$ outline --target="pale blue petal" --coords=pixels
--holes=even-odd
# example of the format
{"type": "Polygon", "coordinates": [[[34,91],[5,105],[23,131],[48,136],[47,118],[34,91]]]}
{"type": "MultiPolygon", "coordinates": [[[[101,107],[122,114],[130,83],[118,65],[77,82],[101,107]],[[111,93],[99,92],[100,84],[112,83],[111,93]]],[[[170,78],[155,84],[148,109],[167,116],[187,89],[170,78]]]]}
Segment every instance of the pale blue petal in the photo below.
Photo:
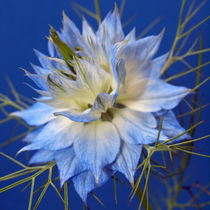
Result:
{"type": "MultiPolygon", "coordinates": [[[[118,64],[118,60],[117,55],[121,44],[119,43],[115,44],[112,48],[111,46],[108,51],[108,56],[112,69],[113,80],[113,84],[112,88],[114,89],[111,94],[113,97],[113,103],[112,103],[113,105],[117,97],[119,92],[120,80],[118,68],[117,69],[118,64]]],[[[122,69],[124,72],[125,73],[121,73],[121,76],[126,74],[126,70],[124,69],[122,69]]],[[[124,60],[123,62],[123,68],[124,68],[124,60]]]]}
{"type": "Polygon", "coordinates": [[[118,68],[119,79],[121,84],[124,85],[125,85],[126,73],[125,65],[125,61],[124,60],[120,60],[120,61],[117,68],[118,68]]]}
{"type": "Polygon", "coordinates": [[[81,60],[77,59],[79,60],[75,63],[74,67],[77,72],[77,80],[79,84],[80,87],[85,86],[85,88],[89,90],[90,93],[88,94],[93,94],[95,100],[95,96],[101,93],[109,92],[107,91],[110,89],[111,81],[111,75],[108,73],[106,71],[96,64],[93,64],[87,61],[80,59],[81,60]]]}
{"type": "Polygon", "coordinates": [[[64,183],[64,182],[76,175],[80,173],[85,170],[85,168],[78,160],[75,155],[73,147],[69,147],[69,148],[61,150],[55,151],[54,156],[55,160],[59,170],[59,176],[61,183],[61,187],[64,183]]]}
{"type": "Polygon", "coordinates": [[[142,149],[142,145],[135,145],[127,144],[126,142],[122,141],[120,151],[117,157],[115,162],[111,166],[113,170],[116,170],[124,174],[131,184],[132,186],[134,183],[134,177],[139,160],[141,155],[142,149]]]}
{"type": "Polygon", "coordinates": [[[100,24],[99,28],[96,34],[100,40],[102,44],[104,39],[106,42],[110,42],[113,44],[117,43],[118,42],[123,40],[124,36],[123,29],[122,31],[122,26],[119,13],[117,9],[116,7],[113,13],[111,13],[109,12],[103,21],[102,24],[100,24]]]}
{"type": "Polygon", "coordinates": [[[45,55],[37,50],[34,50],[36,55],[38,58],[40,63],[44,69],[51,69],[51,65],[49,59],[48,60],[48,56],[45,55]]]}
{"type": "Polygon", "coordinates": [[[61,70],[67,73],[68,74],[72,74],[70,75],[74,74],[70,68],[69,68],[67,64],[63,59],[63,58],[52,57],[48,57],[49,62],[51,66],[51,73],[55,73],[56,72],[57,74],[61,74],[60,72],[61,70]]]}
{"type": "Polygon", "coordinates": [[[92,171],[96,180],[98,183],[103,167],[113,162],[118,154],[120,147],[120,138],[116,129],[112,124],[108,122],[97,121],[92,123],[83,125],[84,126],[79,126],[73,131],[77,134],[74,137],[74,147],[75,153],[79,160],[84,163],[88,170],[92,171]]]}
{"type": "MultiPolygon", "coordinates": [[[[155,113],[154,114],[156,117],[159,125],[163,117],[163,122],[162,127],[163,133],[170,138],[172,138],[179,135],[184,132],[185,132],[185,129],[182,127],[181,126],[177,120],[175,114],[171,111],[164,111],[164,113],[163,114],[155,113]]],[[[180,137],[174,140],[176,140],[176,141],[185,139],[189,139],[191,138],[189,134],[187,133],[180,137]]]]}
{"type": "Polygon", "coordinates": [[[34,154],[30,160],[30,162],[28,163],[32,164],[43,163],[52,161],[54,158],[54,153],[53,151],[45,150],[40,150],[34,154]]]}
{"type": "Polygon", "coordinates": [[[19,153],[24,151],[31,150],[45,149],[46,150],[57,150],[66,148],[72,145],[73,142],[72,131],[74,128],[74,123],[69,120],[65,118],[58,118],[56,119],[51,121],[43,127],[43,128],[33,140],[32,143],[26,146],[19,151],[19,153]]]}
{"type": "Polygon", "coordinates": [[[48,50],[51,57],[53,57],[62,58],[62,57],[59,51],[53,42],[54,41],[50,38],[49,37],[48,44],[48,50]]]}
{"type": "Polygon", "coordinates": [[[105,183],[106,183],[109,178],[113,175],[113,173],[112,171],[107,169],[103,169],[100,176],[98,186],[97,185],[94,178],[93,174],[89,171],[84,172],[76,176],[72,179],[73,184],[76,191],[79,195],[85,204],[87,201],[87,197],[88,193],[95,189],[96,188],[101,186],[105,183]]]}
{"type": "Polygon", "coordinates": [[[48,51],[51,57],[58,57],[56,56],[57,52],[56,54],[56,49],[54,45],[53,41],[50,37],[48,40],[48,51]]]}
{"type": "Polygon", "coordinates": [[[93,41],[95,44],[96,42],[96,36],[91,27],[87,22],[86,19],[83,19],[82,32],[83,38],[86,40],[87,44],[93,41]]]}
{"type": "Polygon", "coordinates": [[[43,76],[47,77],[48,74],[54,72],[50,69],[46,69],[36,65],[32,64],[31,63],[32,67],[36,73],[37,74],[41,76],[43,76]]]}
{"type": "Polygon", "coordinates": [[[135,32],[136,34],[136,30],[134,27],[131,32],[128,33],[124,40],[126,41],[126,44],[136,41],[136,37],[135,32]]]}
{"type": "MultiPolygon", "coordinates": [[[[168,53],[165,54],[152,60],[148,61],[149,62],[145,64],[142,68],[144,72],[144,76],[147,77],[149,77],[153,79],[157,79],[160,78],[161,74],[161,72],[168,58],[168,53]]],[[[142,71],[141,69],[140,71],[142,71]]]]}
{"type": "Polygon", "coordinates": [[[40,126],[34,130],[27,134],[23,140],[24,142],[31,143],[38,135],[42,130],[44,126],[42,126],[44,125],[40,126]]]}
{"type": "Polygon", "coordinates": [[[156,36],[151,36],[144,38],[138,40],[134,42],[128,42],[127,44],[125,43],[123,47],[120,49],[119,53],[119,57],[120,57],[126,60],[125,61],[126,70],[130,72],[134,71],[134,72],[140,69],[144,69],[140,67],[142,67],[144,63],[151,59],[157,51],[159,47],[161,40],[163,36],[163,31],[162,33],[156,36]]]}
{"type": "Polygon", "coordinates": [[[64,14],[63,15],[63,28],[61,32],[61,37],[65,43],[66,42],[73,50],[76,47],[81,47],[82,45],[81,37],[80,32],[74,23],[64,14]]]}
{"type": "Polygon", "coordinates": [[[29,124],[29,125],[34,126],[38,126],[46,123],[50,121],[55,118],[54,114],[53,114],[56,110],[56,109],[45,104],[44,103],[36,102],[29,108],[24,110],[11,113],[12,116],[20,117],[21,118],[29,124]]]}
{"type": "Polygon", "coordinates": [[[48,75],[47,83],[48,87],[48,88],[52,94],[53,96],[57,96],[59,97],[60,95],[64,95],[66,93],[66,89],[68,89],[64,83],[61,77],[59,77],[56,73],[52,73],[48,75]]]}
{"type": "Polygon", "coordinates": [[[43,77],[36,74],[28,74],[27,72],[26,76],[32,80],[37,86],[39,88],[43,90],[48,90],[47,81],[46,83],[46,78],[43,77]]]}
{"type": "MultiPolygon", "coordinates": [[[[133,111],[125,108],[120,110],[116,110],[114,113],[114,117],[112,121],[118,130],[119,133],[121,137],[126,143],[131,144],[150,144],[155,142],[157,138],[158,135],[157,122],[153,115],[150,113],[139,112],[133,111]]],[[[160,139],[165,140],[169,139],[161,132],[160,137],[160,139]]]]}
{"type": "Polygon", "coordinates": [[[176,86],[168,84],[161,80],[148,80],[147,86],[145,88],[138,100],[136,99],[132,101],[125,101],[124,104],[125,105],[131,109],[138,111],[149,112],[155,112],[159,111],[163,109],[172,109],[177,106],[180,101],[190,92],[190,89],[180,86],[176,86]]]}

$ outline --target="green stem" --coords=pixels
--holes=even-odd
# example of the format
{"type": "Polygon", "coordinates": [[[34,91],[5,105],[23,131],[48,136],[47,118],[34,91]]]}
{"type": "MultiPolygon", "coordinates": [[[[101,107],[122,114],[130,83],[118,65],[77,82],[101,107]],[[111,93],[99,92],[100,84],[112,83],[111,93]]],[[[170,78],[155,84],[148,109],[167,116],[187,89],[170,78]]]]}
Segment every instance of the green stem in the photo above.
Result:
{"type": "MultiPolygon", "coordinates": [[[[145,209],[152,210],[152,208],[150,204],[149,205],[147,196],[144,196],[142,204],[143,205],[145,209]]],[[[140,201],[141,201],[143,193],[140,187],[139,186],[136,192],[136,195],[140,201]]]]}

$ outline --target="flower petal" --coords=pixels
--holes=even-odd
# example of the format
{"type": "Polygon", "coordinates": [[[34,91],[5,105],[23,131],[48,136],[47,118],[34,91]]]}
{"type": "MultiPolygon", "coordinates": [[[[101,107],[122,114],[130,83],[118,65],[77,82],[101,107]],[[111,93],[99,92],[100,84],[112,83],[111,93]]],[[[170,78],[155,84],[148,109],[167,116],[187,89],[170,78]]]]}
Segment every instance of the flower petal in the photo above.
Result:
{"type": "MultiPolygon", "coordinates": [[[[163,114],[155,113],[154,114],[156,117],[159,125],[163,117],[163,122],[162,127],[163,133],[170,138],[172,138],[176,136],[181,134],[181,133],[185,132],[185,129],[182,127],[181,126],[177,120],[175,115],[172,111],[168,110],[170,111],[164,111],[164,113],[163,114]]],[[[189,134],[185,134],[174,140],[176,140],[177,141],[185,139],[189,139],[191,138],[189,134]]]]}
{"type": "Polygon", "coordinates": [[[45,104],[44,103],[36,102],[29,108],[24,110],[11,113],[12,117],[13,116],[19,117],[26,121],[29,125],[34,126],[38,126],[46,123],[49,121],[53,120],[55,117],[53,113],[57,110],[56,109],[45,104]]]}
{"type": "Polygon", "coordinates": [[[99,25],[99,28],[96,34],[100,40],[102,44],[105,39],[105,42],[111,42],[111,44],[114,44],[118,42],[123,40],[124,36],[123,29],[122,31],[122,26],[119,13],[117,8],[116,7],[112,14],[109,12],[103,21],[102,24],[99,25]]]}
{"type": "MultiPolygon", "coordinates": [[[[125,108],[114,112],[114,117],[112,121],[118,130],[122,139],[127,143],[130,144],[150,144],[155,142],[157,138],[158,134],[157,124],[156,120],[152,114],[152,113],[137,112],[125,108]]],[[[168,139],[161,131],[160,138],[161,139],[166,140],[168,139]]]]}
{"type": "Polygon", "coordinates": [[[99,66],[92,64],[91,63],[81,59],[80,60],[78,59],[74,66],[77,72],[77,79],[80,87],[81,86],[82,86],[88,90],[89,90],[89,95],[92,95],[93,93],[93,97],[95,100],[95,96],[101,93],[105,93],[106,92],[110,89],[111,77],[109,73],[108,73],[99,66]]]}
{"type": "Polygon", "coordinates": [[[66,42],[73,50],[76,47],[81,47],[82,45],[81,36],[80,32],[74,23],[63,13],[63,28],[61,32],[61,37],[62,37],[64,42],[66,42]]]}
{"type": "Polygon", "coordinates": [[[152,79],[159,79],[161,74],[162,69],[166,62],[168,58],[168,53],[165,54],[154,59],[146,63],[144,67],[143,66],[144,70],[144,77],[145,77],[149,78],[148,77],[152,79]]]}
{"type": "Polygon", "coordinates": [[[91,27],[87,22],[86,19],[83,19],[82,32],[83,38],[85,39],[87,44],[89,44],[87,43],[94,41],[92,42],[96,43],[96,36],[91,27]]]}
{"type": "Polygon", "coordinates": [[[147,84],[147,86],[144,90],[144,91],[141,90],[142,94],[139,98],[137,101],[137,99],[128,101],[125,101],[122,103],[131,109],[138,111],[149,112],[156,112],[161,110],[162,109],[172,109],[177,106],[181,99],[185,97],[190,91],[190,89],[180,86],[176,86],[168,84],[161,80],[149,80],[147,84]]]}
{"type": "Polygon", "coordinates": [[[45,150],[40,150],[34,154],[30,160],[30,162],[28,163],[32,164],[43,163],[52,161],[54,158],[54,153],[53,151],[45,150]]]}
{"type": "Polygon", "coordinates": [[[118,65],[118,71],[120,83],[124,86],[125,84],[126,72],[125,65],[125,61],[124,60],[120,60],[119,64],[118,65]]]}
{"type": "Polygon", "coordinates": [[[135,32],[136,34],[136,30],[134,27],[127,35],[124,40],[125,40],[127,44],[132,42],[136,41],[136,37],[135,32]]]}
{"type": "Polygon", "coordinates": [[[163,32],[162,31],[159,35],[155,36],[149,36],[145,38],[140,39],[134,42],[125,43],[119,52],[119,56],[125,59],[126,63],[126,67],[127,71],[135,71],[139,69],[144,63],[146,61],[152,58],[157,51],[159,47],[161,40],[163,36],[163,32]]]}
{"type": "Polygon", "coordinates": [[[38,58],[40,63],[44,69],[51,69],[51,65],[49,59],[48,60],[48,56],[45,55],[37,50],[34,50],[35,53],[38,58]]]}
{"type": "Polygon", "coordinates": [[[46,150],[57,150],[66,148],[72,145],[73,141],[73,139],[71,135],[74,125],[74,123],[68,119],[64,118],[58,118],[54,120],[53,120],[44,126],[43,128],[33,140],[32,143],[22,148],[18,153],[29,150],[45,149],[46,150]]]}
{"type": "Polygon", "coordinates": [[[141,155],[142,149],[142,145],[135,145],[127,144],[126,142],[122,141],[121,142],[121,148],[116,160],[111,167],[112,167],[113,170],[115,170],[119,171],[124,174],[131,184],[132,186],[134,183],[134,175],[141,155]]]}
{"type": "Polygon", "coordinates": [[[44,126],[43,124],[42,126],[40,126],[33,131],[32,131],[26,135],[24,139],[22,140],[27,143],[31,143],[38,135],[42,130],[44,126]]]}
{"type": "Polygon", "coordinates": [[[74,177],[72,180],[75,189],[85,204],[87,201],[87,196],[89,192],[90,192],[97,187],[99,187],[103,185],[113,174],[113,172],[112,171],[107,169],[103,169],[100,176],[98,186],[96,183],[93,174],[89,171],[84,172],[74,177]]]}
{"type": "Polygon", "coordinates": [[[48,87],[46,82],[46,78],[40,76],[36,74],[34,74],[26,73],[26,76],[32,80],[36,85],[36,86],[42,90],[48,90],[48,87]]]}
{"type": "Polygon", "coordinates": [[[56,46],[53,42],[52,38],[48,38],[48,50],[51,57],[53,57],[62,58],[62,57],[59,51],[56,46]]]}
{"type": "Polygon", "coordinates": [[[61,187],[64,183],[64,182],[76,175],[80,173],[85,170],[85,168],[78,160],[75,155],[73,147],[69,147],[69,148],[61,150],[56,151],[54,155],[56,163],[58,167],[59,171],[59,175],[61,183],[61,187]]]}
{"type": "Polygon", "coordinates": [[[48,74],[54,72],[50,69],[46,69],[36,65],[32,64],[31,63],[32,67],[36,73],[37,74],[41,76],[47,76],[48,74]]]}
{"type": "Polygon", "coordinates": [[[101,174],[103,167],[109,164],[114,161],[119,151],[120,147],[120,138],[116,129],[111,123],[107,122],[103,122],[99,120],[95,122],[81,126],[81,125],[74,129],[74,147],[75,153],[79,160],[84,163],[88,170],[92,171],[94,175],[96,182],[99,182],[99,178],[101,174]]]}

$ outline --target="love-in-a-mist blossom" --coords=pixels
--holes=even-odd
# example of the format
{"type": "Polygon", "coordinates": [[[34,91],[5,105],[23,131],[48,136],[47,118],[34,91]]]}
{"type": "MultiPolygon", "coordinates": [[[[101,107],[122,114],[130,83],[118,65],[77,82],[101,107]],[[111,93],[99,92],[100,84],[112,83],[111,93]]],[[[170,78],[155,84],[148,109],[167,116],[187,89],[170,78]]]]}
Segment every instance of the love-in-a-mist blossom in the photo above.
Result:
{"type": "MultiPolygon", "coordinates": [[[[81,34],[73,22],[64,14],[63,23],[63,28],[60,33],[52,29],[49,40],[49,57],[37,51],[36,52],[42,67],[34,65],[35,74],[26,73],[37,85],[36,91],[41,95],[30,108],[12,114],[21,118],[31,126],[37,126],[38,128],[26,136],[25,141],[29,143],[20,151],[38,150],[30,160],[31,164],[47,162],[54,160],[58,167],[61,184],[68,180],[72,181],[76,190],[82,199],[86,201],[88,193],[98,186],[103,184],[117,171],[121,172],[133,185],[135,171],[141,156],[143,144],[153,144],[157,138],[161,119],[163,119],[162,129],[160,133],[160,141],[164,141],[185,131],[177,121],[171,109],[177,106],[181,99],[189,93],[189,89],[169,84],[160,79],[161,70],[167,59],[167,54],[159,57],[153,58],[158,49],[163,36],[163,32],[156,36],[150,36],[136,40],[135,35],[135,29],[128,34],[124,35],[118,12],[116,8],[113,13],[109,12],[95,33],[84,19],[81,34]]],[[[185,134],[182,138],[186,138],[185,134]]]]}

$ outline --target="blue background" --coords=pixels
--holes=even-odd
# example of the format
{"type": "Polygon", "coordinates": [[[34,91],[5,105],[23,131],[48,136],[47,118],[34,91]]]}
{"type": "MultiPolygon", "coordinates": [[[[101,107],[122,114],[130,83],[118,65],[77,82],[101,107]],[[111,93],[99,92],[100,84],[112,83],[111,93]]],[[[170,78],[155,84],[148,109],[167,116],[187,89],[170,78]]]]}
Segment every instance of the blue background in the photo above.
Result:
{"type": "MultiPolygon", "coordinates": [[[[62,14],[63,9],[71,19],[81,28],[81,20],[75,13],[71,7],[69,0],[55,1],[57,0],[38,0],[34,1],[28,0],[1,0],[0,5],[0,70],[1,74],[0,81],[0,92],[11,96],[11,92],[5,80],[7,75],[15,85],[17,91],[29,97],[37,95],[23,82],[30,82],[19,68],[19,66],[31,71],[30,63],[39,64],[32,49],[37,49],[44,53],[47,53],[47,41],[45,37],[49,31],[48,23],[57,29],[61,28],[62,14]]],[[[129,0],[126,4],[123,20],[125,21],[136,12],[137,15],[136,19],[124,29],[127,34],[135,25],[137,31],[137,35],[156,19],[161,17],[161,20],[148,34],[157,34],[165,27],[166,31],[158,54],[163,54],[169,50],[173,41],[177,25],[180,6],[181,1],[163,0],[129,0]]],[[[0,210],[22,210],[27,208],[29,197],[29,191],[21,192],[23,185],[0,195],[0,210]]],[[[192,177],[187,182],[188,184],[199,180],[201,185],[209,183],[210,171],[209,165],[210,161],[206,158],[193,157],[188,173],[192,177]]],[[[108,209],[117,209],[114,199],[114,189],[113,180],[110,180],[106,185],[99,189],[95,190],[96,193],[104,203],[108,209]]],[[[138,203],[136,198],[130,205],[128,198],[130,190],[124,186],[118,183],[117,187],[118,197],[118,209],[136,209],[138,203]]],[[[63,205],[51,187],[40,205],[40,210],[48,209],[53,210],[63,209],[63,205]]],[[[15,164],[0,156],[0,177],[19,168],[15,164]]],[[[204,48],[210,47],[209,23],[205,23],[203,26],[196,30],[190,42],[199,36],[200,30],[203,30],[204,48]]],[[[197,131],[196,135],[197,137],[209,134],[209,122],[210,110],[206,108],[201,118],[207,121],[197,131]]],[[[70,207],[74,210],[84,208],[82,203],[72,187],[69,189],[70,207]]],[[[20,140],[0,150],[14,157],[16,153],[23,145],[20,140]]],[[[210,1],[208,1],[197,16],[193,19],[192,24],[197,23],[209,15],[210,7],[210,1]]],[[[15,124],[11,123],[0,127],[0,143],[6,140],[11,132],[11,127],[15,124]]],[[[205,154],[210,154],[210,146],[209,139],[196,144],[196,150],[205,154]]],[[[183,78],[176,83],[192,88],[194,84],[195,73],[183,78]]],[[[114,1],[109,0],[105,1],[101,1],[102,17],[114,6],[114,1]]],[[[210,86],[209,82],[201,88],[202,95],[205,97],[204,104],[209,102],[210,96],[209,94],[210,86]]],[[[74,0],[93,11],[94,7],[92,0],[74,0]]],[[[90,196],[89,201],[90,209],[104,209],[90,196]]],[[[169,74],[172,75],[177,72],[187,69],[182,65],[177,65],[169,70],[169,74]]],[[[197,57],[191,57],[188,61],[195,67],[198,61],[197,57]]],[[[209,76],[208,67],[205,67],[202,80],[209,76]]],[[[25,162],[25,154],[18,155],[18,160],[25,162]]],[[[96,28],[95,20],[88,18],[89,22],[96,28]]],[[[205,63],[210,58],[209,53],[204,56],[205,63]]],[[[182,195],[188,197],[187,191],[182,195]]],[[[206,195],[202,199],[210,199],[206,195]]],[[[117,1],[118,5],[121,1],[117,1]]],[[[1,119],[4,116],[0,115],[1,119]]],[[[155,186],[160,188],[160,185],[155,186]]]]}

